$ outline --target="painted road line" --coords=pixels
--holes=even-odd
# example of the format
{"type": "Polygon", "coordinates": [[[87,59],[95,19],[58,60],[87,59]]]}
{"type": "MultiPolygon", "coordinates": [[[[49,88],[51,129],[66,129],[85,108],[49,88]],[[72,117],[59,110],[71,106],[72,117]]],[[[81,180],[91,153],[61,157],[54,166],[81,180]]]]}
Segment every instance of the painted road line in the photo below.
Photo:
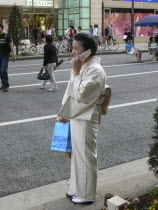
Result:
{"type": "MultiPolygon", "coordinates": [[[[17,76],[30,75],[37,74],[40,72],[31,72],[27,73],[21,73],[9,74],[9,76],[17,76]]],[[[70,71],[73,69],[67,69],[63,70],[56,70],[55,73],[60,72],[70,71]]]]}
{"type": "Polygon", "coordinates": [[[107,78],[114,78],[121,77],[134,76],[138,75],[149,74],[158,73],[158,71],[152,71],[148,72],[143,72],[137,73],[125,74],[119,75],[107,76],[107,78]]]}
{"type": "Polygon", "coordinates": [[[135,105],[143,104],[147,103],[156,102],[158,99],[156,98],[154,99],[152,99],[140,101],[127,103],[117,105],[113,105],[109,106],[110,109],[124,107],[135,105]]]}
{"type": "MultiPolygon", "coordinates": [[[[139,73],[125,74],[119,75],[107,76],[107,78],[113,78],[124,77],[133,76],[142,75],[149,74],[158,73],[158,71],[153,71],[149,72],[145,72],[139,73]]],[[[35,83],[37,84],[30,84],[24,85],[12,86],[9,88],[15,88],[28,87],[37,86],[41,84],[39,83],[35,83]]],[[[69,80],[65,81],[59,81],[56,83],[60,84],[64,83],[68,83],[69,80]]],[[[49,84],[51,83],[46,83],[49,84]]]]}
{"type": "MultiPolygon", "coordinates": [[[[32,84],[24,85],[14,86],[8,87],[11,89],[25,87],[29,87],[36,86],[40,86],[40,83],[36,83],[38,84],[32,84]]],[[[68,83],[70,81],[59,81],[55,83],[61,84],[59,83],[68,83]]],[[[46,84],[51,84],[49,82],[46,84]]]]}
{"type": "Polygon", "coordinates": [[[40,117],[32,118],[20,120],[12,121],[1,123],[0,122],[0,126],[4,126],[18,124],[29,122],[38,121],[43,120],[56,118],[58,116],[56,115],[48,115],[50,116],[46,116],[40,117]]]}
{"type": "MultiPolygon", "coordinates": [[[[110,67],[115,67],[124,66],[139,65],[148,64],[153,63],[157,63],[153,61],[151,61],[149,62],[135,63],[120,64],[111,65],[105,66],[102,65],[103,68],[110,67]]],[[[31,66],[29,67],[34,66],[40,66],[43,64],[31,64],[29,65],[23,65],[9,66],[8,68],[23,67],[28,67],[31,66]]],[[[69,62],[70,64],[72,63],[70,62],[69,62]]],[[[61,70],[56,70],[59,71],[61,70]]]]}
{"type": "MultiPolygon", "coordinates": [[[[11,121],[7,122],[0,123],[0,127],[10,125],[20,124],[22,123],[31,122],[43,120],[52,119],[57,117],[57,114],[53,115],[51,115],[40,117],[26,119],[20,120],[11,121]]],[[[114,105],[109,106],[109,109],[112,109],[126,107],[136,105],[149,103],[154,102],[158,101],[157,100],[157,98],[153,99],[139,101],[127,103],[122,104],[114,105]]]]}

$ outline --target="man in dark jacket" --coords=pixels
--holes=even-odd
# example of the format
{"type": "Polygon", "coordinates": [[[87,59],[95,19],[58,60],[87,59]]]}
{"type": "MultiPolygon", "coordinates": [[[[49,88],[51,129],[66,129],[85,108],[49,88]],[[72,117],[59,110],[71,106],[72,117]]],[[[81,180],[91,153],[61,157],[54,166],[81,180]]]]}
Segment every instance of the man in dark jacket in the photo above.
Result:
{"type": "Polygon", "coordinates": [[[0,24],[0,78],[2,83],[2,87],[1,85],[0,90],[5,91],[3,92],[8,92],[9,88],[9,86],[8,71],[7,73],[8,68],[9,56],[10,52],[12,52],[12,57],[13,63],[15,60],[13,44],[11,39],[7,34],[3,33],[3,26],[4,25],[0,24]]]}
{"type": "MultiPolygon", "coordinates": [[[[44,47],[44,59],[43,66],[47,67],[47,70],[50,77],[51,89],[50,87],[49,91],[53,91],[54,92],[58,90],[58,89],[55,79],[54,73],[53,71],[56,67],[56,65],[58,65],[57,51],[56,47],[52,44],[53,40],[52,36],[50,35],[46,35],[46,43],[47,43],[44,47]]],[[[41,89],[44,89],[46,84],[47,80],[42,80],[40,86],[41,89]]]]}
{"type": "Polygon", "coordinates": [[[36,47],[38,45],[37,40],[38,42],[38,34],[39,32],[36,26],[35,26],[33,30],[32,29],[32,34],[34,38],[35,42],[36,47]]]}
{"type": "Polygon", "coordinates": [[[131,32],[126,28],[125,27],[124,40],[127,44],[127,42],[128,40],[132,40],[131,32]]]}

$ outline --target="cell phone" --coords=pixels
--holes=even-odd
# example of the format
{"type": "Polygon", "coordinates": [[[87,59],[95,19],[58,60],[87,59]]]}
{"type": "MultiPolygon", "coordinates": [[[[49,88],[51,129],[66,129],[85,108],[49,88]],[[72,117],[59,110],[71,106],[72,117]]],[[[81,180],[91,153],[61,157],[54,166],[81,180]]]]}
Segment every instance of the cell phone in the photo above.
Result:
{"type": "Polygon", "coordinates": [[[89,49],[87,50],[80,55],[78,56],[82,59],[81,60],[85,59],[91,54],[91,50],[89,49]]]}
{"type": "MultiPolygon", "coordinates": [[[[80,55],[79,56],[81,60],[85,59],[91,54],[91,50],[89,49],[87,50],[80,55]]],[[[74,61],[74,57],[71,61],[72,64],[74,61]]]]}

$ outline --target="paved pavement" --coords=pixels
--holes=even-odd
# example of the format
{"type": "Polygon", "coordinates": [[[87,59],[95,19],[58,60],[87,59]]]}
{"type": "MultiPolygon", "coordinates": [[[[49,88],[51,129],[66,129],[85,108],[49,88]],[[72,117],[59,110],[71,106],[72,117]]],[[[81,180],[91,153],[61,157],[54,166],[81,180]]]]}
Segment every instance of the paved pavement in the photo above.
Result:
{"type": "Polygon", "coordinates": [[[104,208],[104,195],[107,193],[112,193],[113,195],[117,195],[123,198],[130,198],[138,196],[146,193],[153,187],[158,184],[158,180],[148,168],[149,168],[147,162],[148,158],[144,158],[116,166],[99,171],[98,182],[98,193],[97,198],[95,203],[91,205],[85,205],[73,204],[69,199],[65,197],[65,192],[67,192],[69,181],[65,180],[52,184],[26,191],[0,198],[0,209],[3,210],[76,210],[80,209],[85,210],[101,210],[101,208],[104,208]]]}

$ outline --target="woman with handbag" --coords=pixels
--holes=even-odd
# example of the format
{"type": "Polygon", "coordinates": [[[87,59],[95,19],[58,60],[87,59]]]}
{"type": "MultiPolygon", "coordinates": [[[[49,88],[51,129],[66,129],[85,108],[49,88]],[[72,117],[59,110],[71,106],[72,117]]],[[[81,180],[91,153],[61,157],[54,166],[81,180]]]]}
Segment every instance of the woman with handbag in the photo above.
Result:
{"type": "Polygon", "coordinates": [[[72,47],[73,46],[72,54],[75,58],[72,62],[73,68],[69,82],[62,102],[62,106],[58,114],[59,121],[64,123],[70,120],[71,134],[72,149],[71,160],[71,170],[70,185],[69,192],[65,195],[71,198],[73,203],[79,203],[90,204],[94,202],[96,196],[97,178],[97,143],[96,141],[98,129],[100,121],[100,110],[99,99],[102,92],[105,86],[105,82],[106,76],[105,72],[100,64],[100,58],[93,56],[96,54],[97,48],[95,41],[91,35],[80,33],[74,36],[72,47]]]}
{"type": "MultiPolygon", "coordinates": [[[[55,78],[54,73],[55,72],[53,72],[55,68],[58,64],[57,51],[56,47],[52,44],[53,40],[52,36],[50,35],[46,35],[46,43],[47,43],[44,47],[44,59],[43,66],[48,68],[47,69],[47,70],[50,77],[51,89],[50,87],[49,91],[53,91],[54,92],[58,90],[58,89],[55,78]]],[[[44,89],[46,84],[47,80],[42,80],[40,84],[40,88],[43,89],[44,89]]]]}

